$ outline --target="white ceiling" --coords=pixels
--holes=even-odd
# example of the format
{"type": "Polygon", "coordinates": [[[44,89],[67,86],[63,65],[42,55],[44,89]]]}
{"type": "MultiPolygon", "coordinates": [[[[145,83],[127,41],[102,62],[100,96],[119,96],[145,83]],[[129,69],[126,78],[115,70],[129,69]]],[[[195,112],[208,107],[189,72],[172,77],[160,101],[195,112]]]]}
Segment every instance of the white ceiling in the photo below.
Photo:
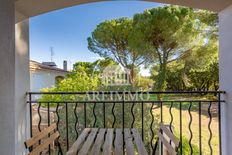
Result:
{"type": "MultiPolygon", "coordinates": [[[[105,1],[103,0],[16,0],[16,13],[16,22],[18,22],[26,18],[31,17],[38,15],[55,10],[73,6],[75,5],[87,3],[102,1],[105,1]]],[[[159,3],[174,4],[179,5],[192,7],[195,8],[205,9],[218,12],[225,8],[231,4],[232,4],[232,0],[148,0],[146,1],[161,2],[159,3]]]]}

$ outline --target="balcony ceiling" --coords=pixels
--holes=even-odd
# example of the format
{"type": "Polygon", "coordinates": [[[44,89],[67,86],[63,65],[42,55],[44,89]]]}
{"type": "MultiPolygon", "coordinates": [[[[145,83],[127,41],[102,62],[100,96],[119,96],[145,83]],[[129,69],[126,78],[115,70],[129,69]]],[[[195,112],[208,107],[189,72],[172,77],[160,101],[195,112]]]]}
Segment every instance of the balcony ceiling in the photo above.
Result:
{"type": "MultiPolygon", "coordinates": [[[[102,1],[104,0],[16,0],[16,10],[22,15],[16,14],[16,22],[22,21],[25,18],[31,17],[42,14],[48,12],[64,8],[69,7],[80,4],[102,1]]],[[[148,1],[164,3],[169,4],[174,4],[178,5],[187,6],[195,8],[205,9],[218,12],[230,5],[232,2],[231,0],[146,0],[148,1]]]]}

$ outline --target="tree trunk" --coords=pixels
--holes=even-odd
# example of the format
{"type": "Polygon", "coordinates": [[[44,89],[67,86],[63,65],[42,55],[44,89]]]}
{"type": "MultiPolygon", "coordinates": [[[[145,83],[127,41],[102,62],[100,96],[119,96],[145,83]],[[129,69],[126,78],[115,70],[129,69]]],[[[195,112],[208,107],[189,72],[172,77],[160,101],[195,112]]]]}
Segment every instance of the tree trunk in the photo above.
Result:
{"type": "MultiPolygon", "coordinates": [[[[157,83],[156,90],[159,91],[164,91],[166,86],[166,72],[167,64],[167,60],[165,59],[163,63],[160,64],[159,72],[158,74],[157,83]]],[[[157,95],[158,100],[162,100],[162,95],[160,94],[157,95]]]]}
{"type": "Polygon", "coordinates": [[[132,66],[130,70],[130,83],[133,87],[134,85],[134,67],[132,66]]]}
{"type": "Polygon", "coordinates": [[[158,77],[157,81],[158,79],[157,84],[157,88],[156,86],[157,91],[164,91],[165,89],[166,83],[165,85],[166,81],[166,69],[167,65],[166,62],[162,64],[160,64],[159,72],[158,77]]]}

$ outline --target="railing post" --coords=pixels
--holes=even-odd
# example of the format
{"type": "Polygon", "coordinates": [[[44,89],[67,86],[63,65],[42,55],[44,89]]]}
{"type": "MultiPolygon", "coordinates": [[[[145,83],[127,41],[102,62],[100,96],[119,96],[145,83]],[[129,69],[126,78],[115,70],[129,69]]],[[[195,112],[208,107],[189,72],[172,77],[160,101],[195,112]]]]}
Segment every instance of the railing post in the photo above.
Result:
{"type": "Polygon", "coordinates": [[[221,94],[219,91],[218,96],[218,121],[219,135],[219,151],[220,155],[222,155],[222,151],[221,140],[221,94]]]}
{"type": "Polygon", "coordinates": [[[122,108],[123,112],[123,128],[122,133],[123,131],[123,154],[125,154],[124,149],[125,151],[125,140],[124,135],[125,121],[125,114],[124,116],[125,108],[125,93],[123,90],[123,100],[122,104],[123,104],[122,108]]]}
{"type": "Polygon", "coordinates": [[[104,123],[103,121],[104,127],[105,129],[106,127],[106,120],[105,107],[105,102],[103,102],[103,117],[104,123]]]}
{"type": "Polygon", "coordinates": [[[125,92],[123,90],[123,98],[122,105],[122,109],[123,117],[122,115],[123,119],[122,117],[123,121],[123,132],[125,127],[125,122],[124,117],[125,117],[124,113],[125,107],[125,92]]]}
{"type": "Polygon", "coordinates": [[[180,155],[182,155],[182,148],[183,150],[182,141],[182,102],[178,103],[180,104],[179,107],[180,114],[179,112],[180,118],[180,155]]]}
{"type": "Polygon", "coordinates": [[[30,122],[30,137],[34,136],[33,135],[32,124],[32,105],[31,101],[32,101],[31,93],[29,93],[29,108],[30,122]]]}
{"type": "MultiPolygon", "coordinates": [[[[161,118],[161,123],[163,123],[163,103],[160,99],[160,118],[161,116],[160,120],[161,118]]],[[[160,145],[161,155],[163,155],[163,144],[161,143],[160,145]]]]}
{"type": "Polygon", "coordinates": [[[199,147],[200,155],[202,154],[202,129],[201,125],[202,125],[201,121],[202,109],[201,111],[202,107],[201,102],[199,102],[199,108],[198,106],[199,110],[198,108],[199,112],[198,110],[199,114],[199,147]]]}
{"type": "MultiPolygon", "coordinates": [[[[47,110],[47,115],[48,127],[50,126],[50,103],[47,103],[47,108],[48,112],[47,110]]],[[[51,154],[51,146],[50,144],[48,149],[50,150],[48,150],[49,152],[48,151],[49,155],[51,154]]],[[[50,137],[50,133],[49,132],[48,137],[50,137]]]]}
{"type": "Polygon", "coordinates": [[[66,144],[67,146],[66,147],[68,152],[69,148],[69,132],[68,127],[69,129],[68,122],[68,104],[66,101],[65,106],[65,110],[66,124],[66,144]]]}
{"type": "Polygon", "coordinates": [[[86,129],[87,125],[87,106],[85,101],[84,106],[84,126],[86,129]]]}
{"type": "Polygon", "coordinates": [[[141,104],[141,112],[142,126],[142,139],[144,142],[144,104],[145,103],[141,102],[142,106],[141,104]]]}
{"type": "MultiPolygon", "coordinates": [[[[29,94],[29,113],[30,121],[29,119],[30,123],[30,136],[32,139],[33,135],[33,131],[32,127],[33,129],[32,122],[32,105],[31,101],[32,101],[31,93],[27,93],[29,94]]],[[[32,150],[33,150],[33,146],[29,148],[30,153],[32,150]]]]}

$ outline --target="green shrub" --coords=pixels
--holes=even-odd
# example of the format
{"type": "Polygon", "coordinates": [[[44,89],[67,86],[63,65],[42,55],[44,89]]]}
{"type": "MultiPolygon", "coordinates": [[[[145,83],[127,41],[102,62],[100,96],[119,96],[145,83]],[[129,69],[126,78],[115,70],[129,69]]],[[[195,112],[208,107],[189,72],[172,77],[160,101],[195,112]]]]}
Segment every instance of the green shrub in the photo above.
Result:
{"type": "MultiPolygon", "coordinates": [[[[189,143],[189,139],[184,136],[182,136],[182,154],[185,155],[190,154],[191,150],[189,143]]],[[[192,153],[193,155],[197,155],[200,154],[200,151],[198,146],[194,144],[191,144],[192,148],[192,153]]],[[[179,151],[180,153],[180,148],[179,151]]]]}

